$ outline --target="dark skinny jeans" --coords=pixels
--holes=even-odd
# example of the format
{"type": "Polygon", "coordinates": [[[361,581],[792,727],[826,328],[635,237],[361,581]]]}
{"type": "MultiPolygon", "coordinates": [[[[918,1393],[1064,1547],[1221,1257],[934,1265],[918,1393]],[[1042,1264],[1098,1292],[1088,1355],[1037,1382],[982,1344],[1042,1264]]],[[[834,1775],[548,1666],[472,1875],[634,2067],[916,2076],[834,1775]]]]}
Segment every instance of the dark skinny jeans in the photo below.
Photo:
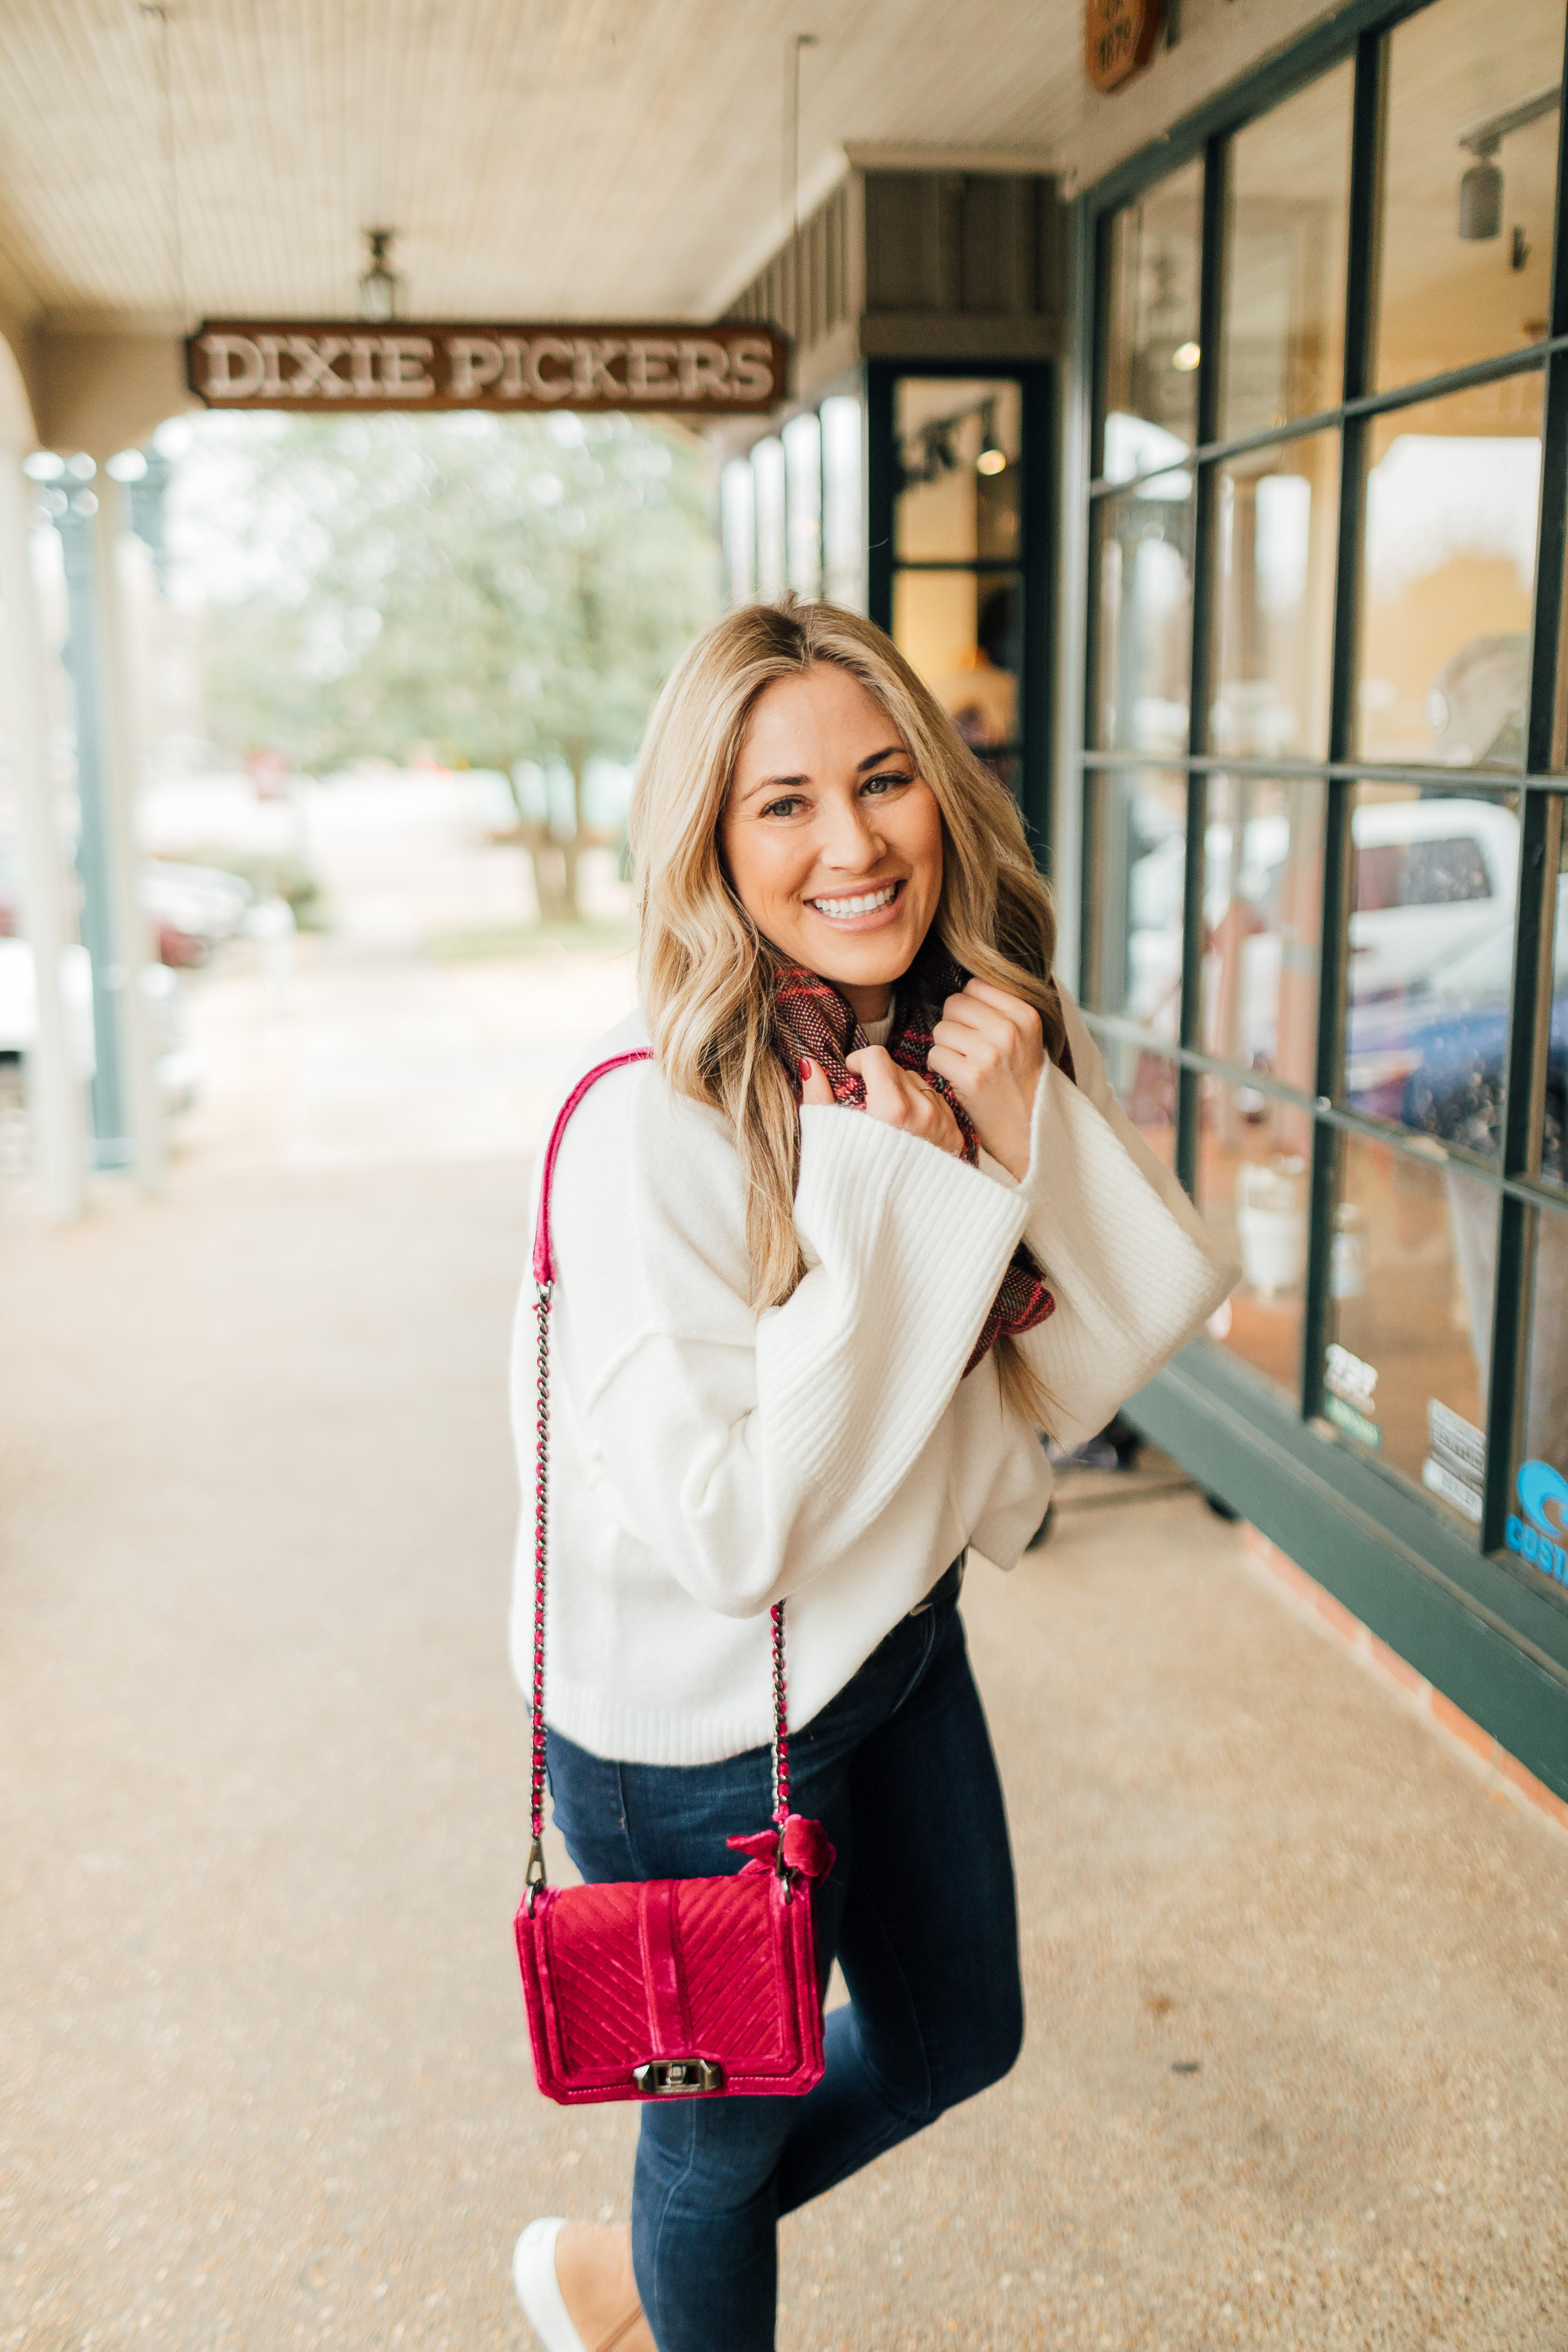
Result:
{"type": "MultiPolygon", "coordinates": [[[[823,1822],[838,1853],[835,1870],[814,1896],[823,1981],[837,1957],[851,1999],[826,2018],[826,2074],[805,2098],[675,2099],[644,2107],[634,2182],[633,2252],[639,2294],[659,2352],[772,2352],[776,2324],[776,2222],[1007,2073],[1020,2050],[1023,2023],[1014,1878],[1002,1793],[956,1602],[957,1573],[950,1571],[933,1605],[901,1621],[838,1696],[791,1743],[791,1807],[823,1822]]],[[[575,1864],[591,1883],[717,1874],[741,1866],[725,1837],[766,1826],[771,1811],[770,1753],[764,1747],[707,1767],[648,1767],[598,1759],[552,1729],[547,1748],[555,1817],[575,1864]]]]}

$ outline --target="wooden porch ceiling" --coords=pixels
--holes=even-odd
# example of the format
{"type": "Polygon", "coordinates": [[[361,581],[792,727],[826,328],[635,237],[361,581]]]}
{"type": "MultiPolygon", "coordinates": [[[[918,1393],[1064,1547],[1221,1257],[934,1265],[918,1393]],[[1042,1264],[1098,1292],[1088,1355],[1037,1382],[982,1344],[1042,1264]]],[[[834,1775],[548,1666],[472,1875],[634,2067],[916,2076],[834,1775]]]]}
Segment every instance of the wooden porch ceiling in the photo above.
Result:
{"type": "Polygon", "coordinates": [[[781,13],[766,0],[169,0],[166,14],[129,0],[11,0],[0,14],[0,308],[21,325],[173,327],[203,315],[340,314],[353,308],[366,227],[393,226],[412,316],[710,315],[780,237],[787,218],[786,64],[796,30],[819,36],[801,62],[801,184],[807,202],[836,177],[846,141],[1044,152],[1083,106],[1077,0],[851,0],[781,13]]]}

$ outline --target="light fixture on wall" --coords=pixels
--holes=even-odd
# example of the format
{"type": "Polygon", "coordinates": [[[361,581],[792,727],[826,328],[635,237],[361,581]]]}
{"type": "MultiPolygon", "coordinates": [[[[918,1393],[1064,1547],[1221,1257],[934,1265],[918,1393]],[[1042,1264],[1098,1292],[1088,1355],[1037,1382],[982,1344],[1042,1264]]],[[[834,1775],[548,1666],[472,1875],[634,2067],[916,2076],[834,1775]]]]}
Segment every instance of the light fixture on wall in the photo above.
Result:
{"type": "Polygon", "coordinates": [[[1501,234],[1504,183],[1501,167],[1493,160],[1504,138],[1556,109],[1560,103],[1560,89],[1554,85],[1509,109],[1502,110],[1459,134],[1458,145],[1477,159],[1464,172],[1459,182],[1458,234],[1463,241],[1489,241],[1501,234]]]}
{"type": "Polygon", "coordinates": [[[1196,372],[1201,361],[1201,347],[1196,341],[1189,340],[1179,345],[1173,353],[1171,364],[1179,372],[1187,373],[1196,372]]]}
{"type": "Polygon", "coordinates": [[[391,266],[391,248],[397,231],[383,228],[364,230],[370,263],[359,280],[360,316],[369,323],[385,323],[404,315],[405,280],[391,266]]]}
{"type": "Polygon", "coordinates": [[[1459,185],[1458,236],[1464,241],[1486,241],[1497,237],[1500,232],[1504,181],[1501,169],[1491,160],[1498,142],[1494,141],[1489,145],[1474,149],[1479,159],[1463,173],[1459,185]]]}
{"type": "Polygon", "coordinates": [[[1008,462],[1006,455],[998,441],[995,425],[995,403],[989,400],[984,404],[982,413],[982,446],[975,461],[976,469],[982,476],[994,477],[1005,470],[1008,462]]]}

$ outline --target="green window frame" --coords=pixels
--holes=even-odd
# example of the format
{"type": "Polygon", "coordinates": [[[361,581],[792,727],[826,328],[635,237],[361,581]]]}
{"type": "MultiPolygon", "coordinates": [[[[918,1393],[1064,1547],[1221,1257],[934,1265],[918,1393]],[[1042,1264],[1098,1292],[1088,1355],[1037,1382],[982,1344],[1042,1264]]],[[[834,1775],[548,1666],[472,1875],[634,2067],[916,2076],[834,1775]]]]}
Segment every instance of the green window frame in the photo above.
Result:
{"type": "Polygon", "coordinates": [[[1083,616],[1061,758],[1058,889],[1076,887],[1085,953],[1099,937],[1108,901],[1105,796],[1116,780],[1159,768],[1185,796],[1180,876],[1181,964],[1167,1028],[1156,1034],[1144,1012],[1096,1005],[1079,971],[1086,1021],[1105,1045],[1157,1056],[1173,1074],[1173,1166],[1190,1192],[1198,1180],[1205,1085],[1249,1087],[1289,1106],[1304,1136],[1307,1249],[1298,1381],[1287,1391],[1210,1339],[1195,1342],[1130,1409],[1148,1435],[1170,1447],[1210,1492],[1245,1513],[1556,1791],[1568,1796],[1568,1583],[1534,1567],[1509,1539],[1522,1448],[1539,1234],[1568,1250],[1568,1190],[1542,1172],[1542,1113],[1552,1022],[1553,936],[1563,850],[1564,542],[1568,530],[1568,184],[1561,96],[1549,315],[1539,340],[1408,383],[1379,388],[1373,364],[1379,213],[1388,134],[1391,37],[1435,2],[1390,6],[1357,0],[1336,18],[1089,191],[1075,205],[1076,390],[1066,411],[1067,472],[1076,524],[1063,577],[1083,616]],[[1521,765],[1518,772],[1464,769],[1465,794],[1518,809],[1517,909],[1496,1156],[1404,1129],[1345,1097],[1356,796],[1367,783],[1455,791],[1454,768],[1367,756],[1358,735],[1358,671],[1369,465],[1380,422],[1423,404],[1510,379],[1531,379],[1541,396],[1541,478],[1521,765]],[[1411,1169],[1450,1171],[1497,1203],[1495,1275],[1484,1391],[1486,1447],[1473,1534],[1330,1419],[1324,1364],[1334,1330],[1335,1215],[1347,1154],[1368,1141],[1411,1169]],[[1222,438],[1222,305],[1226,268],[1227,186],[1236,134],[1330,72],[1352,71],[1340,399],[1311,413],[1222,438]],[[1315,434],[1335,437],[1340,457],[1322,756],[1240,757],[1213,743],[1220,499],[1227,465],[1315,434]],[[1205,873],[1211,795],[1251,780],[1316,793],[1322,814],[1316,1031],[1310,1067],[1288,1079],[1208,1049],[1205,1019],[1205,873]],[[1116,216],[1184,169],[1200,174],[1192,446],[1110,479],[1100,470],[1116,216]],[[1153,751],[1096,741],[1100,593],[1096,552],[1129,487],[1177,467],[1191,488],[1181,551],[1192,588],[1184,745],[1153,751]]]}

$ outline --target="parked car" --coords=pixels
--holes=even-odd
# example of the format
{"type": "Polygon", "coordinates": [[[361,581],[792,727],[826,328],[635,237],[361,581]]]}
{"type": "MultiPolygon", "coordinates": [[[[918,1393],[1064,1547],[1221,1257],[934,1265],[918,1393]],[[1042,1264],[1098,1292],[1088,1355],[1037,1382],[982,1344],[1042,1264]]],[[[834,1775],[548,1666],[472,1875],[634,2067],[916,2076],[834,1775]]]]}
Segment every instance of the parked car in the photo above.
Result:
{"type": "MultiPolygon", "coordinates": [[[[184,1006],[172,966],[203,962],[242,919],[253,896],[247,884],[221,871],[148,860],[143,867],[143,903],[157,926],[162,961],[143,968],[141,987],[149,1006],[156,1081],[165,1107],[174,1114],[190,1108],[198,1091],[202,1063],[187,1034],[184,1006]]],[[[37,1037],[36,971],[32,946],[20,936],[20,866],[14,840],[0,836],[0,1064],[17,1066],[33,1048],[37,1037]]],[[[85,1081],[93,1076],[96,1055],[91,964],[87,948],[73,942],[61,950],[62,989],[75,1073],[85,1081]]]]}
{"type": "MultiPolygon", "coordinates": [[[[154,1076],[164,1108],[173,1115],[190,1109],[197,1096],[203,1069],[201,1055],[187,1035],[184,1003],[174,971],[162,964],[145,966],[141,983],[149,1007],[154,1076]]],[[[36,1044],[37,1018],[35,959],[27,941],[7,935],[0,938],[0,1066],[19,1066],[36,1044]]],[[[71,1059],[77,1077],[90,1081],[97,1066],[91,964],[85,948],[71,943],[61,951],[61,982],[71,1059]]]]}
{"type": "Polygon", "coordinates": [[[1349,930],[1352,996],[1366,997],[1422,984],[1473,943],[1510,932],[1517,887],[1518,819],[1512,811],[1493,803],[1446,793],[1432,797],[1362,803],[1352,814],[1355,896],[1349,930]]]}
{"type": "Polygon", "coordinates": [[[143,862],[139,883],[139,899],[156,931],[160,961],[177,969],[198,967],[208,962],[216,948],[239,929],[254,895],[247,882],[223,869],[156,858],[143,862]]]}
{"type": "MultiPolygon", "coordinates": [[[[1346,1093],[1352,1106],[1478,1152],[1493,1155],[1499,1149],[1512,977],[1513,935],[1511,919],[1441,965],[1420,987],[1351,1003],[1347,1048],[1346,1093]]],[[[1552,990],[1548,1038],[1542,1155],[1543,1173],[1564,1179],[1564,1134],[1568,1125],[1568,877],[1558,887],[1552,990]]]]}
{"type": "MultiPolygon", "coordinates": [[[[33,1047],[37,1033],[36,969],[32,947],[10,933],[0,935],[0,1062],[16,1063],[33,1047]]],[[[89,1079],[95,1067],[91,963],[85,949],[73,943],[61,951],[61,988],[72,1060],[79,1077],[89,1079]]]]}
{"type": "MultiPolygon", "coordinates": [[[[208,961],[216,947],[238,930],[255,895],[247,880],[224,869],[150,857],[142,862],[138,887],[140,902],[154,931],[161,962],[177,969],[198,967],[208,961]]],[[[0,938],[16,937],[20,929],[20,860],[16,841],[0,835],[0,938]]]]}

